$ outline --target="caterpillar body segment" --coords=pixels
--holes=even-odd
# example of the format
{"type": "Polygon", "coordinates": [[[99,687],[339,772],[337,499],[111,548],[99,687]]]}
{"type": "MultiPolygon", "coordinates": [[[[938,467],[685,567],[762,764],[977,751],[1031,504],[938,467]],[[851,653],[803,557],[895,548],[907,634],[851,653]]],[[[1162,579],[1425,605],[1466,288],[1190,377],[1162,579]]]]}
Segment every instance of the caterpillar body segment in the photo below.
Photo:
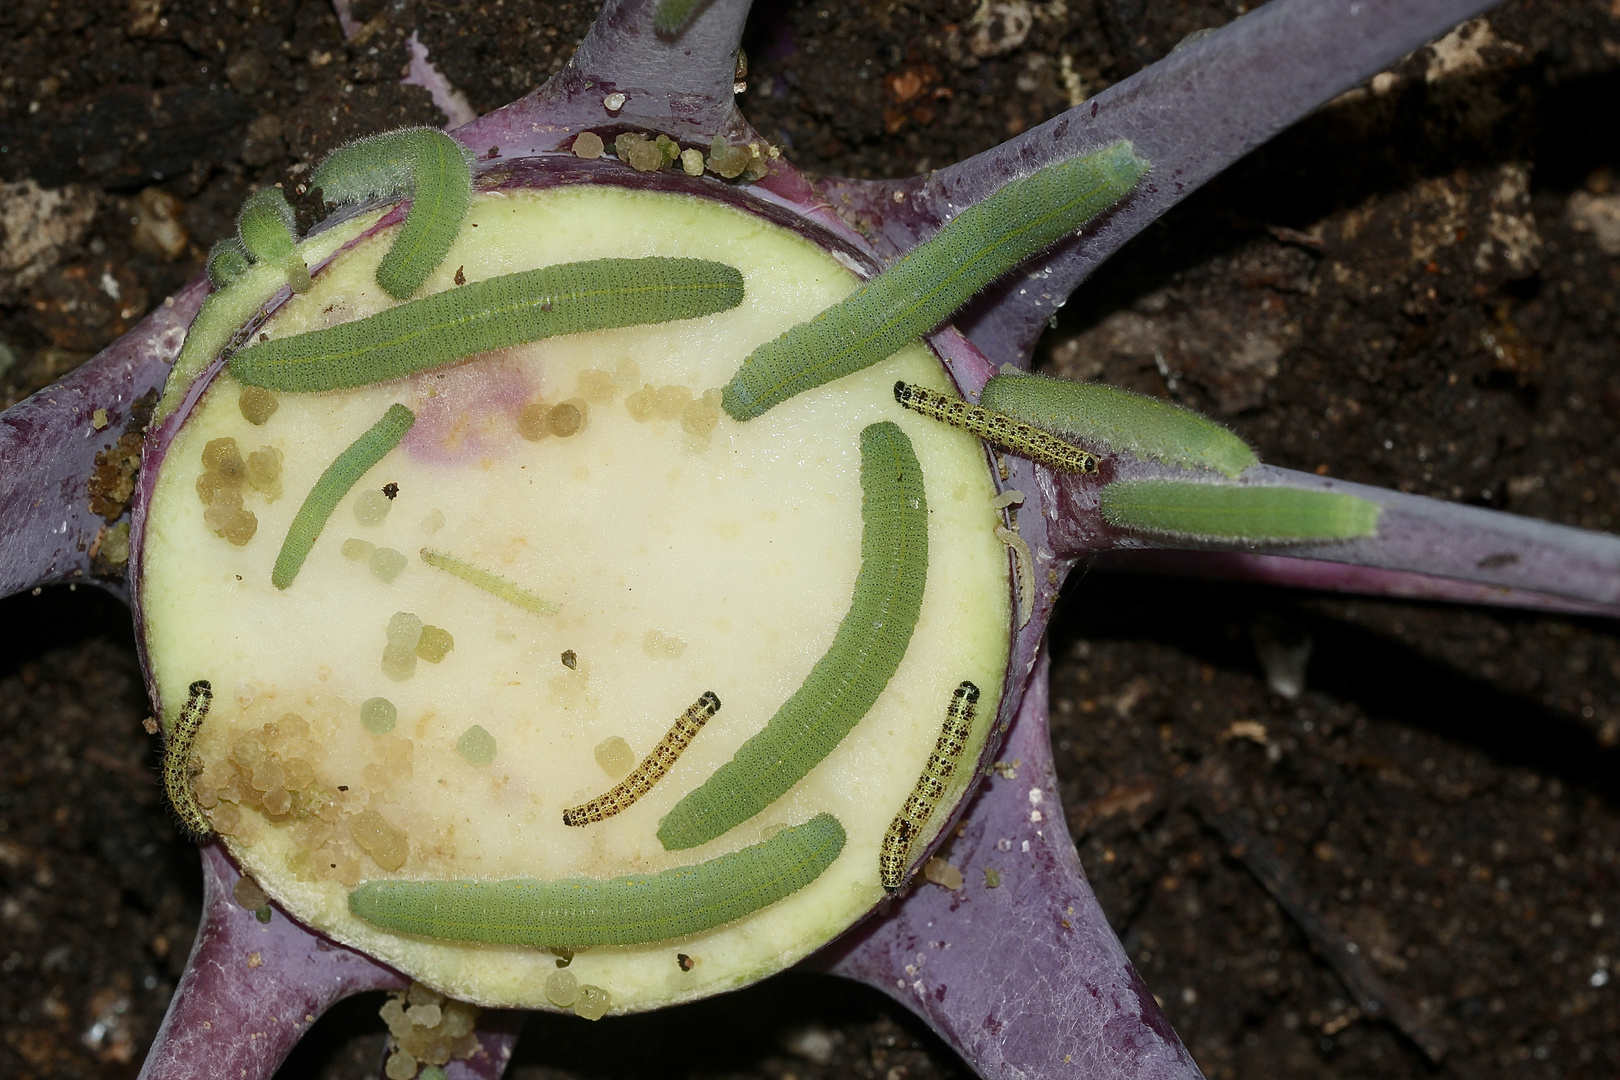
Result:
{"type": "Polygon", "coordinates": [[[567,826],[580,826],[604,820],[625,810],[650,791],[675,763],[706,723],[721,707],[720,699],[711,691],[705,691],[695,703],[687,708],[652,751],[644,758],[632,772],[606,793],[583,804],[563,810],[563,823],[567,826]]]}

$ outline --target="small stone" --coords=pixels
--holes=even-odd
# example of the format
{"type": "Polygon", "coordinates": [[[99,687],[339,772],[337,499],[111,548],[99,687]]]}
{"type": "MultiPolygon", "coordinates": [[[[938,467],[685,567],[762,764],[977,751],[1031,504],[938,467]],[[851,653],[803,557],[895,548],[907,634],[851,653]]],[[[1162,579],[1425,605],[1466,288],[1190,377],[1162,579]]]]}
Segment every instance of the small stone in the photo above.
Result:
{"type": "Polygon", "coordinates": [[[610,736],[595,747],[594,752],[595,760],[609,778],[616,780],[628,774],[636,763],[635,754],[626,740],[618,736],[610,736]]]}
{"type": "Polygon", "coordinates": [[[679,419],[686,407],[693,399],[692,391],[684,385],[671,384],[659,388],[656,392],[656,414],[659,419],[670,421],[679,419]]]}
{"type": "Polygon", "coordinates": [[[238,486],[246,479],[246,468],[234,438],[219,438],[207,443],[202,455],[202,462],[208,471],[217,473],[226,486],[238,486]]]}
{"type": "Polygon", "coordinates": [[[645,422],[652,418],[657,408],[657,391],[651,384],[645,384],[642,389],[634,392],[627,396],[626,403],[627,410],[636,422],[645,422]]]}
{"type": "Polygon", "coordinates": [[[404,555],[392,548],[377,548],[368,559],[369,568],[374,577],[385,583],[392,583],[406,567],[408,562],[404,555]]]}
{"type": "Polygon", "coordinates": [[[568,401],[551,408],[548,417],[548,426],[550,433],[559,437],[568,437],[577,432],[585,422],[586,409],[584,401],[568,401]]]}
{"type": "Polygon", "coordinates": [[[416,1076],[418,1069],[418,1063],[415,1057],[405,1050],[401,1049],[396,1051],[389,1057],[385,1067],[385,1074],[388,1080],[411,1080],[416,1076]]]}
{"type": "Polygon", "coordinates": [[[603,988],[589,984],[584,984],[579,987],[579,994],[574,1006],[574,1013],[581,1018],[594,1021],[600,1019],[611,1008],[611,997],[603,988]]]}
{"type": "Polygon", "coordinates": [[[704,170],[704,156],[702,152],[694,148],[689,148],[681,151],[680,158],[682,168],[688,176],[701,176],[704,170]]]}
{"type": "Polygon", "coordinates": [[[265,793],[262,801],[265,811],[272,816],[280,816],[286,814],[291,807],[291,795],[283,786],[270,787],[265,793]]]}
{"type": "Polygon", "coordinates": [[[102,408],[96,408],[92,414],[92,427],[98,431],[103,430],[109,426],[110,422],[106,409],[102,408]]]}
{"type": "Polygon", "coordinates": [[[539,441],[549,434],[549,420],[551,408],[543,403],[536,402],[525,406],[519,413],[516,423],[517,430],[521,437],[529,441],[539,441]]]}
{"type": "Polygon", "coordinates": [[[372,697],[363,703],[360,710],[361,725],[368,731],[380,735],[393,731],[397,722],[397,708],[390,700],[380,697],[372,697]]]}
{"type": "Polygon", "coordinates": [[[219,535],[235,546],[245,546],[256,535],[257,519],[253,512],[237,509],[216,531],[219,535]]]}
{"type": "Polygon", "coordinates": [[[599,404],[611,401],[617,390],[613,376],[604,370],[588,369],[579,373],[578,382],[580,396],[590,403],[599,404]]]}
{"type": "Polygon", "coordinates": [[[579,158],[589,160],[600,158],[604,150],[603,140],[595,132],[586,131],[580,133],[575,139],[572,145],[572,152],[579,158]]]}
{"type": "Polygon", "coordinates": [[[382,523],[387,516],[391,502],[381,490],[369,489],[362,493],[353,503],[353,512],[358,523],[363,526],[374,526],[382,523]]]}
{"type": "Polygon", "coordinates": [[[615,150],[620,159],[631,165],[634,170],[645,172],[657,171],[664,166],[665,161],[662,153],[655,143],[642,136],[629,133],[622,133],[615,138],[615,150]]]}
{"type": "Polygon", "coordinates": [[[964,878],[960,870],[948,863],[945,859],[936,856],[928,860],[923,867],[924,876],[929,881],[950,891],[955,891],[963,888],[964,878]]]}
{"type": "Polygon", "coordinates": [[[369,560],[376,548],[372,542],[356,538],[348,538],[343,543],[340,550],[344,557],[352,561],[369,560]]]}
{"type": "Polygon", "coordinates": [[[721,176],[730,179],[740,176],[750,164],[752,156],[747,146],[735,147],[727,145],[721,136],[717,135],[712,140],[708,162],[708,167],[721,176]]]}
{"type": "Polygon", "coordinates": [[[233,897],[239,905],[248,910],[255,911],[269,903],[269,897],[252,877],[243,874],[232,888],[233,897]]]}
{"type": "Polygon", "coordinates": [[[606,94],[603,100],[604,108],[610,112],[616,113],[622,110],[626,104],[628,99],[625,94],[618,92],[606,94]]]}
{"type": "Polygon", "coordinates": [[[425,1028],[433,1028],[439,1025],[441,1018],[441,1008],[436,1002],[419,1005],[414,1005],[406,1010],[406,1016],[414,1025],[425,1028]]]}
{"type": "Polygon", "coordinates": [[[388,642],[411,649],[415,649],[423,630],[423,621],[413,613],[400,611],[394,613],[387,626],[386,637],[388,642]]]}
{"type": "Polygon", "coordinates": [[[390,825],[377,811],[368,808],[350,819],[348,825],[351,838],[385,870],[392,871],[403,865],[408,855],[408,846],[406,834],[390,825]]]}
{"type": "Polygon", "coordinates": [[[424,661],[439,664],[454,647],[453,637],[448,631],[438,627],[429,625],[424,627],[415,648],[416,655],[424,661]]]}
{"type": "Polygon", "coordinates": [[[262,387],[244,387],[239,396],[239,408],[243,417],[256,426],[261,426],[267,422],[279,407],[279,402],[274,392],[262,387]]]}
{"type": "Polygon", "coordinates": [[[568,970],[556,970],[548,976],[545,983],[545,992],[547,999],[557,1006],[566,1008],[575,1004],[579,997],[579,984],[576,976],[568,970]]]}
{"type": "Polygon", "coordinates": [[[470,1033],[474,1028],[479,1011],[477,1006],[465,1002],[450,1000],[443,1004],[443,1027],[445,1034],[452,1038],[460,1038],[470,1033]]]}
{"type": "Polygon", "coordinates": [[[457,750],[468,763],[477,766],[489,765],[495,757],[497,748],[494,736],[481,726],[473,725],[466,730],[458,740],[456,746],[457,750]]]}
{"type": "Polygon", "coordinates": [[[383,650],[381,661],[381,669],[384,675],[393,681],[400,682],[408,680],[414,675],[418,660],[413,646],[406,646],[390,642],[383,650]]]}
{"type": "Polygon", "coordinates": [[[281,478],[283,455],[279,448],[265,447],[260,450],[250,453],[247,460],[247,479],[250,487],[266,497],[267,501],[273,501],[279,497],[282,491],[281,478]]]}
{"type": "Polygon", "coordinates": [[[653,143],[658,150],[662,159],[660,167],[667,166],[679,158],[681,151],[678,143],[665,134],[658,134],[653,143]]]}
{"type": "Polygon", "coordinates": [[[569,669],[574,671],[577,667],[578,661],[576,652],[570,649],[563,652],[560,658],[562,665],[569,669]]]}

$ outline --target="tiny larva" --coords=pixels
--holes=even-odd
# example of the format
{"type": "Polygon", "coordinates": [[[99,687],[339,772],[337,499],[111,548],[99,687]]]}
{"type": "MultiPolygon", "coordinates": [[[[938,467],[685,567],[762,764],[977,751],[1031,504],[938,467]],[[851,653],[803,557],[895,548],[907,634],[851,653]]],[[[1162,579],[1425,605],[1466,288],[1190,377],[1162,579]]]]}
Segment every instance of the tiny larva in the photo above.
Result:
{"type": "Polygon", "coordinates": [[[244,202],[238,217],[238,238],[242,247],[255,261],[279,267],[286,272],[288,285],[296,292],[305,292],[311,287],[311,280],[306,263],[298,253],[295,215],[282,190],[276,186],[257,190],[244,202]]]}
{"type": "Polygon", "coordinates": [[[421,559],[427,564],[446,571],[467,582],[523,609],[541,615],[556,615],[559,610],[557,605],[547,601],[490,571],[481,568],[442,551],[424,547],[418,552],[421,559]]]}
{"type": "Polygon", "coordinates": [[[1096,473],[1098,466],[1098,458],[1049,432],[987,408],[897,380],[893,389],[896,401],[904,407],[940,422],[962,429],[1000,449],[1059,471],[1075,473],[1096,473]]]}
{"type": "Polygon", "coordinates": [[[214,828],[196,798],[193,786],[195,774],[192,751],[212,700],[211,684],[205,680],[197,680],[190,684],[186,702],[166,733],[162,762],[162,781],[170,804],[185,830],[192,839],[200,840],[212,834],[214,828]]]}
{"type": "Polygon", "coordinates": [[[811,883],[836,860],[845,845],[846,832],[834,815],[823,813],[800,825],[785,828],[765,841],[706,862],[652,874],[600,879],[469,881],[367,881],[349,894],[350,911],[375,926],[436,939],[565,948],[629,945],[679,938],[733,921],[784,898],[811,883]]]}
{"type": "Polygon", "coordinates": [[[850,607],[830,647],[799,688],[760,731],[741,746],[734,757],[678,803],[661,821],[657,836],[667,850],[690,848],[719,836],[776,801],[830,753],[871,708],[904,657],[919,616],[928,570],[928,511],[921,469],[907,436],[892,421],[870,425],[861,432],[862,535],[861,560],[850,607]]]}
{"type": "Polygon", "coordinates": [[[997,375],[989,380],[980,396],[980,405],[1042,429],[1090,441],[1146,459],[1155,459],[1185,468],[1209,468],[1232,478],[1259,461],[1253,450],[1229,429],[1191,410],[1161,400],[1103,385],[1021,373],[997,375]]]}
{"type": "Polygon", "coordinates": [[[696,702],[689,706],[650,753],[643,759],[635,769],[609,791],[585,803],[562,811],[564,826],[581,826],[603,820],[625,810],[650,791],[675,763],[706,723],[721,707],[720,699],[711,691],[705,691],[696,702]]]}
{"type": "Polygon", "coordinates": [[[1116,527],[1183,536],[1268,541],[1338,540],[1375,535],[1381,507],[1374,502],[1346,494],[1276,486],[1215,485],[1169,480],[1118,481],[1101,489],[1100,510],[1105,520],[1116,527]]]}
{"type": "Polygon", "coordinates": [[[390,407],[382,418],[338,455],[317,481],[294,517],[273,568],[272,583],[280,590],[290,586],[311,550],[313,545],[338,503],[368,470],[399,443],[415,421],[414,412],[397,402],[390,407]]]}
{"type": "Polygon", "coordinates": [[[402,300],[414,295],[442,261],[458,234],[471,202],[472,187],[468,150],[439,130],[428,128],[411,128],[357,140],[332,152],[312,174],[309,183],[320,188],[326,201],[338,204],[410,194],[412,202],[403,226],[376,270],[376,282],[391,295],[402,300]]]}
{"type": "Polygon", "coordinates": [[[1125,196],[1151,167],[1124,140],[1094,153],[1061,161],[1008,183],[990,197],[966,209],[931,238],[840,302],[754,350],[723,390],[723,407],[736,420],[749,420],[797,394],[875,364],[941,323],[982,289],[1020,263],[1074,231],[1125,196]]]}
{"type": "Polygon", "coordinates": [[[916,784],[886,832],[880,847],[879,861],[880,881],[884,889],[892,895],[904,885],[912,842],[922,833],[969,740],[980,692],[972,681],[963,681],[953,692],[937,742],[916,784]]]}
{"type": "Polygon", "coordinates": [[[612,258],[563,264],[494,277],[410,301],[358,320],[315,331],[248,345],[233,355],[229,370],[243,383],[286,392],[314,392],[356,387],[392,380],[483,353],[559,335],[704,316],[735,307],[744,298],[741,272],[725,264],[699,259],[650,257],[637,259],[612,258]]]}

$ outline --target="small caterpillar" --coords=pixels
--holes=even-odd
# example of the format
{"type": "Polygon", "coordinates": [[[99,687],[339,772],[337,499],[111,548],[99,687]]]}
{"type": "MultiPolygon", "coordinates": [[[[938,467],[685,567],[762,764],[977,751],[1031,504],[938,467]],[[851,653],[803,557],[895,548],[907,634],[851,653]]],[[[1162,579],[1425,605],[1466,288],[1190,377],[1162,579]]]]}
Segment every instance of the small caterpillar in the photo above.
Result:
{"type": "Polygon", "coordinates": [[[482,569],[444,552],[425,547],[418,553],[425,563],[446,571],[467,582],[523,609],[541,615],[556,615],[560,609],[556,605],[487,570],[482,569]]]}
{"type": "Polygon", "coordinates": [[[889,894],[894,895],[905,883],[911,845],[922,833],[970,738],[980,691],[971,681],[963,681],[953,692],[937,742],[915,786],[889,827],[881,843],[879,859],[880,883],[889,894]]]}
{"type": "Polygon", "coordinates": [[[904,407],[935,420],[960,428],[1000,449],[1060,471],[1075,473],[1096,473],[1098,466],[1098,457],[1048,432],[1000,413],[902,381],[896,381],[893,390],[896,401],[904,407]]]}
{"type": "Polygon", "coordinates": [[[247,250],[236,236],[219,241],[211,248],[206,267],[206,271],[212,286],[217,290],[225,287],[247,270],[251,263],[247,250]]]}
{"type": "Polygon", "coordinates": [[[196,772],[192,758],[196,739],[209,710],[212,697],[211,684],[206,680],[197,680],[190,684],[187,701],[166,732],[162,764],[163,785],[171,806],[188,836],[194,840],[201,840],[214,832],[210,821],[197,799],[193,785],[196,772]]]}
{"type": "Polygon", "coordinates": [[[1119,481],[1101,489],[1100,511],[1105,520],[1116,527],[1182,536],[1261,541],[1340,540],[1374,535],[1382,508],[1376,503],[1347,494],[1274,486],[1243,486],[1160,480],[1119,481]]]}
{"type": "Polygon", "coordinates": [[[928,511],[921,469],[907,437],[892,421],[869,425],[861,434],[862,533],[861,562],[850,607],[830,647],[799,688],[766,724],[696,790],[685,796],[661,821],[657,836],[667,851],[692,847],[719,836],[776,801],[832,751],[872,707],[904,657],[919,616],[928,570],[928,511]]]}
{"type": "Polygon", "coordinates": [[[314,392],[355,387],[396,379],[482,353],[559,335],[704,316],[735,307],[743,298],[743,277],[735,268],[709,260],[651,257],[640,259],[604,259],[558,265],[495,277],[437,293],[334,327],[253,344],[236,352],[230,362],[231,373],[244,383],[286,392],[314,392]]]}
{"type": "Polygon", "coordinates": [[[1147,459],[1156,459],[1185,468],[1209,468],[1232,478],[1259,461],[1253,450],[1229,429],[1182,406],[1103,385],[1020,373],[998,375],[989,380],[981,393],[980,405],[1039,428],[1096,442],[1147,459]]]}
{"type": "Polygon", "coordinates": [[[349,909],[361,919],[384,928],[438,939],[576,949],[589,946],[628,945],[679,938],[736,920],[798,891],[819,877],[840,855],[847,836],[835,816],[823,813],[803,824],[786,828],[759,844],[698,864],[652,874],[600,879],[472,881],[370,881],[349,893],[349,909]]]}
{"type": "Polygon", "coordinates": [[[375,280],[388,293],[401,301],[415,294],[444,258],[455,239],[471,203],[472,186],[469,151],[442,132],[431,128],[411,128],[361,139],[334,150],[311,175],[310,184],[321,188],[325,201],[338,204],[410,194],[412,202],[403,226],[376,270],[375,280]]]}
{"type": "Polygon", "coordinates": [[[706,691],[677,720],[657,745],[632,772],[606,793],[583,804],[563,810],[564,826],[581,826],[603,820],[622,812],[648,793],[673,765],[706,723],[721,707],[720,699],[711,691],[706,691]]]}
{"type": "Polygon", "coordinates": [[[723,407],[736,420],[749,420],[797,394],[875,364],[941,323],[981,290],[1020,263],[1048,247],[1124,197],[1151,167],[1124,140],[1096,152],[1056,163],[1008,183],[986,199],[964,210],[929,240],[913,249],[886,271],[863,284],[846,299],[754,350],[723,390],[723,407]]]}
{"type": "Polygon", "coordinates": [[[307,265],[298,253],[295,216],[281,188],[269,187],[254,192],[244,203],[238,217],[238,238],[242,247],[255,261],[283,268],[292,291],[303,293],[312,287],[307,265]]]}
{"type": "Polygon", "coordinates": [[[399,443],[415,421],[414,412],[397,402],[389,408],[383,417],[340,454],[316,482],[292,521],[273,568],[271,579],[277,589],[286,589],[291,585],[327,521],[339,502],[368,470],[399,443]]]}

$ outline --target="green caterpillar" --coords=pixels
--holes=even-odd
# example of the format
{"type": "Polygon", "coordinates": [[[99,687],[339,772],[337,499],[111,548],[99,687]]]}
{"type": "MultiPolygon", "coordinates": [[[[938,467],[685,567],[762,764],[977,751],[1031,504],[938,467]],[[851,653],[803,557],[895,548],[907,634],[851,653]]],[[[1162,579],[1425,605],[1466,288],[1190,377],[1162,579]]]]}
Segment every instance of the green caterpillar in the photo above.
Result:
{"type": "Polygon", "coordinates": [[[846,841],[845,831],[834,815],[823,813],[803,824],[783,829],[766,841],[697,865],[610,879],[467,881],[375,881],[363,883],[349,894],[349,909],[362,920],[387,929],[446,940],[567,948],[630,945],[683,937],[736,920],[796,892],[815,880],[838,858],[846,841]]]}
{"type": "Polygon", "coordinates": [[[1009,183],[988,198],[963,211],[936,234],[838,304],[755,349],[723,390],[722,405],[735,420],[750,420],[795,395],[878,363],[942,322],[979,291],[1028,258],[1040,252],[1124,197],[1150,168],[1127,141],[1121,141],[1095,153],[1058,162],[1009,183]]]}
{"type": "Polygon", "coordinates": [[[392,296],[403,301],[414,295],[442,261],[459,232],[471,202],[472,184],[469,151],[440,131],[430,128],[411,128],[361,139],[333,151],[311,175],[310,186],[319,187],[326,201],[339,204],[410,194],[412,202],[403,225],[376,272],[377,283],[392,296]]]}
{"type": "Polygon", "coordinates": [[[216,290],[223,289],[248,269],[251,264],[249,254],[239,238],[234,236],[217,242],[211,249],[206,266],[206,271],[212,285],[216,290]]]}
{"type": "Polygon", "coordinates": [[[655,257],[638,259],[611,258],[558,265],[490,278],[405,303],[368,317],[321,330],[253,344],[238,351],[230,360],[231,373],[244,383],[287,392],[314,392],[361,386],[396,379],[469,357],[557,335],[698,317],[733,308],[743,300],[743,276],[733,267],[706,260],[655,257]]]}
{"type": "Polygon", "coordinates": [[[888,683],[905,654],[920,613],[928,567],[928,511],[921,469],[906,435],[891,421],[869,425],[861,434],[862,533],[861,562],[850,607],[830,647],[800,687],[759,732],[743,744],[734,757],[678,803],[661,821],[657,836],[667,851],[689,848],[716,838],[775,802],[830,753],[868,711],[888,683]]]}
{"type": "Polygon", "coordinates": [[[277,589],[286,589],[292,584],[324,526],[337,505],[366,472],[401,441],[415,421],[414,412],[397,402],[390,407],[382,418],[339,455],[317,481],[293,519],[273,567],[272,582],[277,589]]]}
{"type": "Polygon", "coordinates": [[[1253,450],[1229,429],[1194,412],[1168,402],[1103,385],[1026,374],[993,376],[981,394],[979,405],[1048,431],[1097,442],[1113,449],[1128,451],[1140,458],[1159,460],[1185,468],[1208,468],[1233,478],[1259,461],[1253,450]]]}
{"type": "Polygon", "coordinates": [[[1105,520],[1115,527],[1182,536],[1256,541],[1340,540],[1374,535],[1382,507],[1371,501],[1346,494],[1275,486],[1253,487],[1164,480],[1119,481],[1102,488],[1099,508],[1105,520]]]}
{"type": "MultiPolygon", "coordinates": [[[[271,187],[254,192],[244,203],[238,217],[238,240],[240,245],[254,261],[279,267],[285,272],[288,284],[294,292],[306,292],[312,285],[307,265],[298,252],[294,213],[281,188],[271,187]]],[[[230,262],[229,256],[221,252],[222,257],[230,262]]]]}
{"type": "Polygon", "coordinates": [[[560,609],[554,604],[545,600],[490,571],[480,568],[447,553],[424,547],[418,553],[425,563],[445,571],[495,596],[533,613],[544,615],[556,615],[560,609]]]}

